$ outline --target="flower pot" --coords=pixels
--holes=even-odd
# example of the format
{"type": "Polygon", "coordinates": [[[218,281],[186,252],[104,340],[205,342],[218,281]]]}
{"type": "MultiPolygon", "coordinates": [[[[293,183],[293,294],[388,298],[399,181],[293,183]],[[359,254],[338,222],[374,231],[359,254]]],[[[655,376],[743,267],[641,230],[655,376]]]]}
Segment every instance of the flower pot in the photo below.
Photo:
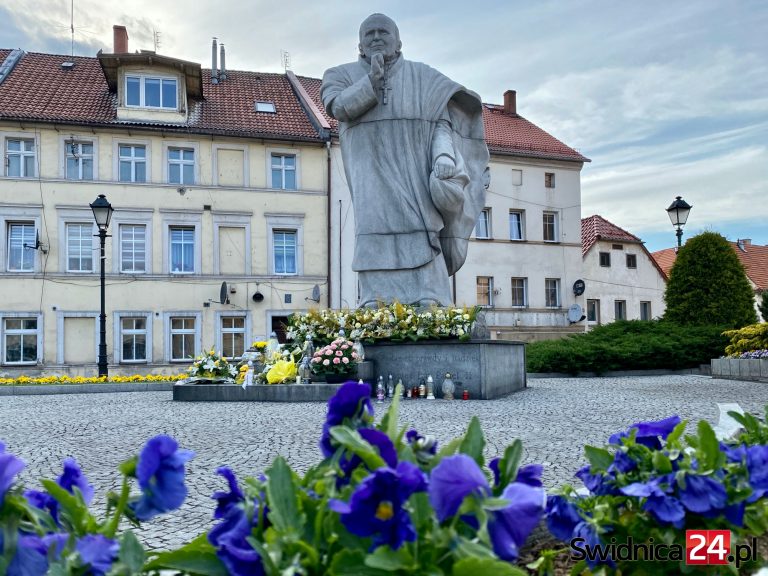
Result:
{"type": "Polygon", "coordinates": [[[357,380],[357,372],[358,371],[354,370],[349,372],[341,374],[326,374],[325,379],[326,383],[333,384],[345,382],[349,380],[357,380]]]}

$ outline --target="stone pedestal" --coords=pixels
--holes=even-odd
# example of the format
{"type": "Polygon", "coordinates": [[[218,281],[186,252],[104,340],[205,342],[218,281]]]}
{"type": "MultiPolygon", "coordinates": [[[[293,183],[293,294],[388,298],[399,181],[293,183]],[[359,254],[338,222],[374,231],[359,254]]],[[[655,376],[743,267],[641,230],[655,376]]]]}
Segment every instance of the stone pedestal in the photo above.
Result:
{"type": "Polygon", "coordinates": [[[432,375],[437,398],[442,398],[441,386],[446,372],[450,372],[456,386],[455,397],[460,398],[464,389],[469,391],[470,399],[491,399],[503,396],[526,387],[525,344],[518,342],[491,340],[474,340],[466,342],[440,340],[397,343],[385,342],[365,345],[366,359],[375,362],[376,376],[383,375],[386,383],[388,375],[392,373],[395,383],[399,378],[407,388],[418,384],[420,378],[432,375]]]}

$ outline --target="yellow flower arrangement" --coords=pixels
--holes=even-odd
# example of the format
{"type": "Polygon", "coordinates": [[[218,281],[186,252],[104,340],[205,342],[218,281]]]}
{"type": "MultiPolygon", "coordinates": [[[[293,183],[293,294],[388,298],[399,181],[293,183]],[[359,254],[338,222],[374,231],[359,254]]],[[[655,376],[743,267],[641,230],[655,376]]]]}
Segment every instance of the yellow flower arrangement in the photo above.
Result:
{"type": "Polygon", "coordinates": [[[287,381],[289,382],[296,378],[297,366],[292,360],[277,360],[267,373],[267,382],[270,384],[278,384],[287,381]]]}

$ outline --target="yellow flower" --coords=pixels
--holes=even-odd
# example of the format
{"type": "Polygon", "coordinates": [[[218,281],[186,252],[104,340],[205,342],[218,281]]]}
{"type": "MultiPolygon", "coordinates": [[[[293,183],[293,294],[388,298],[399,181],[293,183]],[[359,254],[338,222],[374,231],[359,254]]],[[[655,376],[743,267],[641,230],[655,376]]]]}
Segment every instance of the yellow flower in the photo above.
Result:
{"type": "Polygon", "coordinates": [[[294,362],[287,360],[278,360],[267,373],[267,380],[269,384],[275,384],[295,378],[296,374],[296,365],[294,362]]]}

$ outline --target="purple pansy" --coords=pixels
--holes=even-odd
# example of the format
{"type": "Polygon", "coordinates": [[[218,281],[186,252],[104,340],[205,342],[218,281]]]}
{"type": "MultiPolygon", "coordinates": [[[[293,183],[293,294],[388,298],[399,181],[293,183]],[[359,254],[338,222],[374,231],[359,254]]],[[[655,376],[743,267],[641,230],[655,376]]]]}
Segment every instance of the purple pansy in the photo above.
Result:
{"type": "Polygon", "coordinates": [[[225,566],[229,574],[237,576],[261,576],[265,574],[261,557],[257,551],[247,542],[247,537],[251,536],[252,529],[258,520],[258,508],[255,509],[253,519],[249,519],[248,515],[242,507],[234,505],[229,507],[222,521],[211,529],[208,535],[208,540],[216,549],[217,556],[225,566]]]}
{"type": "Polygon", "coordinates": [[[609,443],[617,445],[621,444],[621,439],[629,437],[632,430],[636,430],[636,443],[641,444],[652,449],[661,449],[662,445],[660,440],[665,440],[668,436],[681,421],[680,416],[674,415],[674,416],[658,421],[641,422],[633,424],[625,431],[613,434],[609,439],[609,443]]]}
{"type": "Polygon", "coordinates": [[[88,574],[95,576],[103,576],[111,570],[113,562],[118,558],[119,546],[117,542],[99,534],[88,534],[77,540],[75,548],[78,553],[83,564],[89,566],[88,574]]]}
{"type": "Polygon", "coordinates": [[[546,520],[549,531],[556,537],[561,540],[566,542],[570,541],[573,536],[575,527],[583,521],[576,506],[569,501],[566,497],[559,495],[551,495],[547,497],[546,512],[546,520]]]}
{"type": "Polygon", "coordinates": [[[5,445],[0,441],[0,505],[2,505],[5,495],[13,483],[17,474],[21,472],[25,466],[24,462],[15,456],[5,452],[5,445]]]}
{"type": "Polygon", "coordinates": [[[400,462],[396,469],[388,468],[379,468],[361,482],[353,493],[349,503],[338,500],[331,500],[328,507],[340,514],[342,523],[350,533],[364,537],[374,537],[372,549],[384,544],[396,550],[406,541],[416,540],[416,532],[409,514],[402,506],[413,493],[426,490],[426,479],[417,466],[408,462],[400,462]]]}
{"type": "MultiPolygon", "coordinates": [[[[48,571],[48,562],[46,554],[46,546],[41,538],[35,535],[19,534],[16,550],[12,558],[5,560],[10,560],[5,572],[6,576],[44,576],[48,571]]],[[[4,540],[3,531],[0,529],[0,552],[2,552],[4,545],[4,540]]]]}
{"type": "Polygon", "coordinates": [[[768,490],[768,446],[762,445],[757,445],[746,448],[746,461],[749,474],[749,480],[750,484],[754,490],[768,490]]]}
{"type": "Polygon", "coordinates": [[[353,428],[365,427],[373,422],[373,407],[370,400],[370,387],[366,384],[359,384],[353,381],[349,381],[342,385],[333,397],[328,401],[328,411],[323,428],[320,444],[321,451],[325,457],[330,457],[335,452],[330,435],[330,429],[334,426],[343,424],[346,420],[350,420],[353,428]]]}
{"type": "Polygon", "coordinates": [[[470,457],[464,454],[458,454],[443,459],[432,471],[430,477],[429,498],[440,522],[444,521],[457,513],[465,497],[471,494],[486,496],[491,492],[485,475],[475,461],[470,457]]]}
{"type": "Polygon", "coordinates": [[[63,473],[57,480],[58,485],[74,495],[74,488],[78,488],[81,493],[86,504],[90,504],[94,494],[94,489],[92,485],[88,483],[87,479],[78,465],[74,458],[68,457],[63,462],[63,473]]]}
{"type": "Polygon", "coordinates": [[[177,442],[171,437],[164,435],[159,435],[149,440],[143,449],[139,457],[136,472],[142,494],[138,501],[131,503],[131,508],[139,520],[146,521],[160,514],[179,508],[186,497],[187,490],[184,484],[184,464],[195,455],[192,451],[177,448],[177,442]]]}
{"type": "Polygon", "coordinates": [[[39,509],[48,511],[54,521],[58,524],[58,504],[56,500],[46,492],[29,489],[24,491],[24,496],[31,505],[39,509]]]}
{"type": "Polygon", "coordinates": [[[228,484],[229,492],[221,491],[215,491],[211,497],[217,501],[217,505],[213,515],[215,519],[223,518],[232,507],[244,501],[244,496],[238,485],[237,480],[232,470],[227,467],[219,467],[215,472],[225,478],[228,484]]]}
{"type": "Polygon", "coordinates": [[[406,439],[419,460],[427,462],[437,453],[437,441],[433,438],[420,435],[415,429],[411,429],[406,434],[406,439]]]}
{"type": "Polygon", "coordinates": [[[673,480],[673,475],[667,475],[651,479],[646,482],[636,482],[621,488],[620,492],[626,496],[646,498],[642,508],[651,514],[655,519],[663,524],[671,524],[677,528],[682,528],[685,516],[685,509],[679,499],[668,494],[673,490],[668,486],[663,487],[673,480]]]}
{"type": "Polygon", "coordinates": [[[530,533],[538,524],[545,510],[546,495],[543,488],[533,486],[520,482],[509,483],[502,493],[501,497],[510,501],[510,505],[501,510],[491,512],[488,524],[488,530],[494,551],[501,559],[512,562],[518,558],[519,551],[530,533]]]}
{"type": "Polygon", "coordinates": [[[686,474],[684,484],[678,491],[681,502],[687,509],[695,513],[706,514],[723,509],[727,502],[727,496],[725,488],[722,484],[710,477],[693,474],[686,474]]]}

